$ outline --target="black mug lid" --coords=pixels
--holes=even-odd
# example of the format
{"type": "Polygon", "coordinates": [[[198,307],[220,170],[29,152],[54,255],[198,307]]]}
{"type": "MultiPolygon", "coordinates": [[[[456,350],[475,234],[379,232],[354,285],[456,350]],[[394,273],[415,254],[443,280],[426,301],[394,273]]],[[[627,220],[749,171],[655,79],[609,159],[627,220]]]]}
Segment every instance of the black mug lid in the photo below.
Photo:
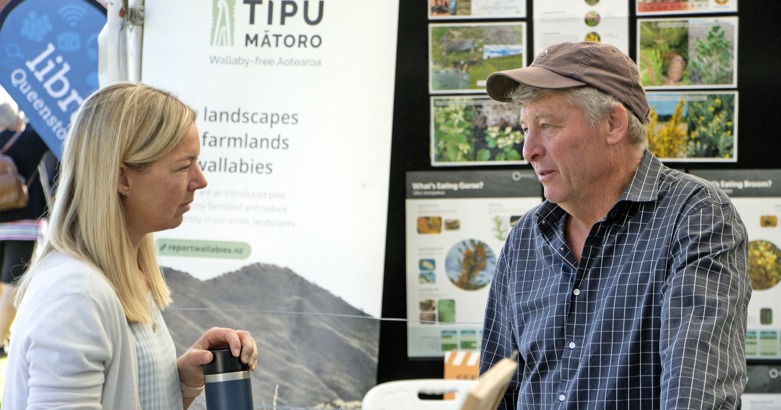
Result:
{"type": "Polygon", "coordinates": [[[208,349],[213,353],[213,361],[203,366],[204,375],[228,373],[243,371],[249,371],[249,366],[241,361],[239,357],[234,357],[229,348],[225,347],[221,348],[208,349]]]}

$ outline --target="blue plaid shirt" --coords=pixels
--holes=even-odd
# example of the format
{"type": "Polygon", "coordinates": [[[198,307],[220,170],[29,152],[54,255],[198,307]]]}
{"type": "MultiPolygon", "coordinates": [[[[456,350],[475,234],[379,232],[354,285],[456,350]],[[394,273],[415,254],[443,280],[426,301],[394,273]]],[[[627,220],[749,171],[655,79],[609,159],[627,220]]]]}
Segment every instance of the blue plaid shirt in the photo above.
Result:
{"type": "Polygon", "coordinates": [[[592,227],[578,261],[565,243],[564,228],[567,215],[560,207],[547,201],[527,213],[513,229],[501,252],[486,308],[481,357],[481,372],[518,349],[518,367],[499,409],[698,409],[737,408],[747,379],[744,346],[747,312],[751,291],[747,270],[747,238],[745,226],[727,196],[707,181],[668,168],[646,150],[644,159],[622,195],[606,216],[592,227]]]}

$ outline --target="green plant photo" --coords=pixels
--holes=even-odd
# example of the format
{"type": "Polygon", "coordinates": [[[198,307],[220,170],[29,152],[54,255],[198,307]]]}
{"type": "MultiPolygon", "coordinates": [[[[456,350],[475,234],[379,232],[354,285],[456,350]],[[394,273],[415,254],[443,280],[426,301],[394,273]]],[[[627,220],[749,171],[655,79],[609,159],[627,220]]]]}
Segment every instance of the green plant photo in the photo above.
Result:
{"type": "Polygon", "coordinates": [[[512,104],[496,102],[485,97],[432,97],[432,161],[434,165],[468,165],[469,163],[483,165],[515,163],[524,163],[522,155],[524,137],[520,129],[518,110],[512,104]]]}

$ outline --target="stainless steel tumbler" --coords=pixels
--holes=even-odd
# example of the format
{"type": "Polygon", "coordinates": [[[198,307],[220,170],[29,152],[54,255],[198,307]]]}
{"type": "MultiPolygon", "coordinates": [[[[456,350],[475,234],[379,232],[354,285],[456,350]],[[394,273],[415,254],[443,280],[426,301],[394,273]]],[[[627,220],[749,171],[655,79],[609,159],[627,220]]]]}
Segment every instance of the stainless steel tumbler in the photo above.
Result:
{"type": "Polygon", "coordinates": [[[253,410],[251,379],[248,365],[241,362],[239,358],[233,356],[228,348],[209,349],[214,354],[212,362],[204,365],[206,404],[208,410],[253,410]]]}

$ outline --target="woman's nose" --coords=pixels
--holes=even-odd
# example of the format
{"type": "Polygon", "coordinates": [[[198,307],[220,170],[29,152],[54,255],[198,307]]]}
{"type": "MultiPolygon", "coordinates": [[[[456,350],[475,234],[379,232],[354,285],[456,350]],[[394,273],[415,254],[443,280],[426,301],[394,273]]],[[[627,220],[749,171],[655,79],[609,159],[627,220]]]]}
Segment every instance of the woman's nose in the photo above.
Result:
{"type": "Polygon", "coordinates": [[[191,183],[192,190],[202,189],[206,187],[208,183],[205,176],[200,167],[201,166],[196,166],[196,174],[191,183]]]}

